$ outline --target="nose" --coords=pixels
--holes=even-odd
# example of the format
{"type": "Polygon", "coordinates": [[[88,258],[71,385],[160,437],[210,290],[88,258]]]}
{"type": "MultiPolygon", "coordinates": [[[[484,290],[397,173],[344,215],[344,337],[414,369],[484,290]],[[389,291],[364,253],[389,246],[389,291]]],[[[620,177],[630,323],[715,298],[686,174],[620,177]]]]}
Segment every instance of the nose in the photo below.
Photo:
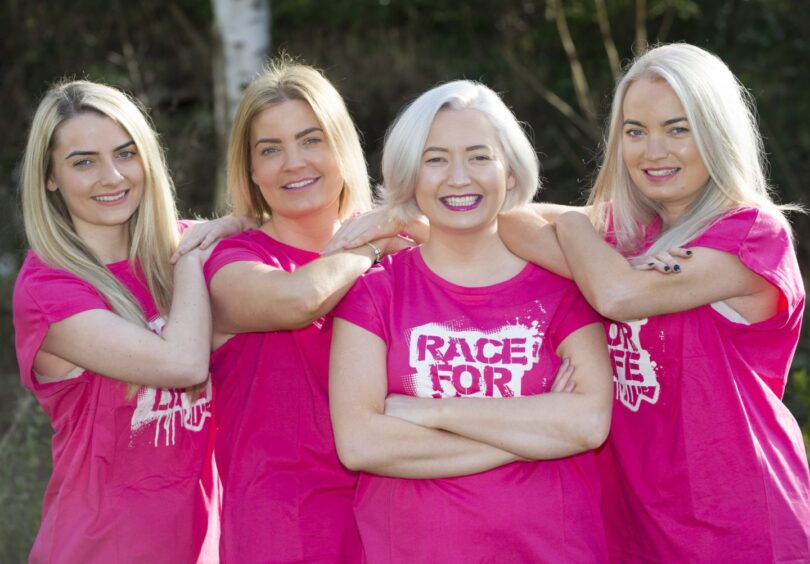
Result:
{"type": "Polygon", "coordinates": [[[450,164],[449,176],[448,181],[448,185],[452,187],[462,187],[468,185],[470,182],[469,175],[466,166],[466,164],[463,159],[453,159],[450,164]]]}
{"type": "Polygon", "coordinates": [[[101,175],[101,184],[109,186],[114,186],[120,183],[124,177],[118,167],[116,162],[112,160],[102,164],[101,175]]]}
{"type": "Polygon", "coordinates": [[[304,166],[304,159],[301,150],[297,145],[289,148],[285,151],[284,168],[287,170],[296,170],[304,166]]]}
{"type": "Polygon", "coordinates": [[[669,152],[666,140],[663,136],[655,134],[650,134],[645,145],[645,156],[647,159],[654,160],[665,158],[669,152]]]}

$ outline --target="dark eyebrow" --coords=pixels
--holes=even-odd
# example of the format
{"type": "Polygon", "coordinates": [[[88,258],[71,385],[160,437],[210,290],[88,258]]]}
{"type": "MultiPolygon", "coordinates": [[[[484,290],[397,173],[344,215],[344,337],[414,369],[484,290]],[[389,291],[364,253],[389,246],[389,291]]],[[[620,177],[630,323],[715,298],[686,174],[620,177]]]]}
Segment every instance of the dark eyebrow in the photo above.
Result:
{"type": "MultiPolygon", "coordinates": [[[[297,140],[310,134],[316,131],[323,133],[322,128],[318,127],[312,127],[295,134],[295,139],[297,140]]],[[[257,140],[253,147],[255,147],[262,143],[277,144],[281,143],[281,138],[262,138],[257,140]]]]}
{"type": "Polygon", "coordinates": [[[668,120],[664,121],[662,125],[666,126],[669,125],[682,121],[688,121],[686,117],[675,117],[677,118],[672,118],[668,120]]]}
{"type": "Polygon", "coordinates": [[[623,122],[623,125],[634,125],[644,127],[644,126],[641,122],[634,120],[633,120],[628,119],[623,122]]]}
{"type": "MultiPolygon", "coordinates": [[[[65,160],[69,159],[75,156],[91,156],[99,154],[97,151],[91,151],[77,150],[73,151],[65,157],[65,160]]],[[[134,144],[134,140],[130,140],[114,148],[112,152],[117,152],[124,148],[134,144]]]]}
{"type": "Polygon", "coordinates": [[[479,145],[475,145],[467,147],[466,146],[466,151],[487,150],[493,150],[488,145],[480,144],[479,145]]]}

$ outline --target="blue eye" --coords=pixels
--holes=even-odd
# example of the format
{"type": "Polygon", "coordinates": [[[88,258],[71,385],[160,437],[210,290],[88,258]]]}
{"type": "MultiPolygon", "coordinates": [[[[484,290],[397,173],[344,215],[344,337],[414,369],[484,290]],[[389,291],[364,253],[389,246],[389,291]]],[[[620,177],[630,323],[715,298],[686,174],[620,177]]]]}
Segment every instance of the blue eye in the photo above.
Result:
{"type": "Polygon", "coordinates": [[[93,161],[89,159],[80,159],[82,160],[75,161],[73,164],[74,167],[82,167],[89,166],[93,161]]]}
{"type": "Polygon", "coordinates": [[[118,156],[125,159],[131,158],[137,155],[137,153],[133,150],[125,150],[121,152],[120,152],[118,156]]]}
{"type": "Polygon", "coordinates": [[[322,142],[322,139],[321,139],[317,137],[309,137],[304,140],[304,144],[307,145],[317,144],[322,142]]]}
{"type": "Polygon", "coordinates": [[[630,137],[637,137],[642,136],[644,132],[642,130],[633,128],[635,129],[629,129],[625,130],[625,134],[630,137]]]}
{"type": "Polygon", "coordinates": [[[269,146],[264,148],[259,153],[263,156],[268,156],[279,152],[279,149],[276,147],[269,146]]]}
{"type": "Polygon", "coordinates": [[[688,129],[684,127],[674,127],[670,130],[674,135],[679,135],[684,134],[689,132],[689,129],[688,129]]]}

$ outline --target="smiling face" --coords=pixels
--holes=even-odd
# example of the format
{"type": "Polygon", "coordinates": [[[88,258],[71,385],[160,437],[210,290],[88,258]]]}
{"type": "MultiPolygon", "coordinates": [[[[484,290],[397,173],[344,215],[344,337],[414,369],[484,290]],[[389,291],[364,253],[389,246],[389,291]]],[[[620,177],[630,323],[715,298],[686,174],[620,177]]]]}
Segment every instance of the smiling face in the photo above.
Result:
{"type": "Polygon", "coordinates": [[[682,104],[668,83],[664,80],[640,79],[629,86],[625,95],[622,107],[624,118],[622,134],[622,157],[633,183],[644,195],[662,205],[670,223],[680,217],[688,206],[700,196],[709,179],[709,175],[702,158],[682,104]]]}
{"type": "Polygon", "coordinates": [[[69,212],[77,233],[85,239],[100,227],[125,226],[140,204],[144,188],[145,171],[136,146],[129,133],[112,119],[93,112],[87,112],[64,121],[54,132],[54,147],[51,153],[51,173],[47,183],[47,190],[60,192],[69,212]]]}
{"type": "Polygon", "coordinates": [[[502,207],[508,190],[512,189],[515,183],[513,175],[507,171],[497,133],[485,114],[473,109],[439,111],[433,121],[426,141],[416,182],[415,195],[416,202],[421,211],[430,221],[431,229],[456,230],[473,230],[494,226],[496,218],[502,207]]]}
{"type": "Polygon", "coordinates": [[[254,118],[250,132],[250,149],[251,179],[259,188],[273,215],[293,218],[306,216],[313,213],[327,211],[337,218],[344,181],[341,175],[336,157],[315,114],[306,102],[299,100],[289,100],[266,108],[254,118]]]}

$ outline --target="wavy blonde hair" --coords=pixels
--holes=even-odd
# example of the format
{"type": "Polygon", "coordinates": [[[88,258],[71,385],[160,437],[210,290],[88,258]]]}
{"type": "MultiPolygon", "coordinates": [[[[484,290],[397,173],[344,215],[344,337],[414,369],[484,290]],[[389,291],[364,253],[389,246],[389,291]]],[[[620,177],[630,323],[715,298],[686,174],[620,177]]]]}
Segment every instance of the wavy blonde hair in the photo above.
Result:
{"type": "Polygon", "coordinates": [[[767,208],[784,219],[783,211],[801,209],[793,205],[779,205],[772,199],[765,173],[767,165],[761,136],[757,126],[755,105],[752,96],[718,57],[700,48],[687,44],[671,44],[655,47],[638,57],[619,80],[613,98],[609,125],[599,172],[588,199],[594,224],[602,234],[609,228],[609,215],[612,216],[612,229],[620,251],[627,255],[642,252],[650,254],[683,245],[697,236],[719,217],[733,209],[741,207],[767,208]],[[683,106],[700,154],[710,178],[700,195],[674,224],[667,225],[661,205],[645,196],[635,187],[622,160],[623,102],[628,89],[633,83],[642,79],[663,80],[671,87],[683,106]],[[657,217],[662,218],[662,233],[649,249],[644,249],[645,227],[657,217]]]}
{"type": "Polygon", "coordinates": [[[77,234],[68,209],[59,190],[49,191],[46,184],[52,173],[52,152],[60,125],[77,116],[92,113],[110,118],[128,132],[136,146],[144,169],[144,187],[142,201],[128,222],[129,236],[129,262],[140,265],[150,292],[159,311],[165,316],[170,309],[172,292],[172,268],[168,260],[178,244],[177,214],[174,197],[174,187],[169,176],[163,152],[156,134],[144,112],[136,101],[115,88],[88,81],[72,81],[57,84],[47,91],[37,109],[31,127],[24,156],[21,180],[21,195],[25,231],[30,247],[42,261],[53,267],[67,271],[88,282],[100,292],[116,314],[134,323],[147,327],[147,321],[137,300],[117,279],[77,234]]]}
{"type": "Polygon", "coordinates": [[[235,116],[228,151],[228,169],[227,180],[229,196],[234,214],[253,218],[261,223],[267,220],[272,213],[259,188],[251,179],[250,133],[254,119],[266,108],[286,101],[297,100],[306,102],[313,111],[336,158],[344,183],[340,198],[339,213],[341,220],[355,213],[367,211],[371,206],[371,194],[367,170],[358,132],[339,93],[324,75],[313,67],[296,63],[290,57],[283,56],[272,61],[268,65],[246,89],[235,116]]]}

